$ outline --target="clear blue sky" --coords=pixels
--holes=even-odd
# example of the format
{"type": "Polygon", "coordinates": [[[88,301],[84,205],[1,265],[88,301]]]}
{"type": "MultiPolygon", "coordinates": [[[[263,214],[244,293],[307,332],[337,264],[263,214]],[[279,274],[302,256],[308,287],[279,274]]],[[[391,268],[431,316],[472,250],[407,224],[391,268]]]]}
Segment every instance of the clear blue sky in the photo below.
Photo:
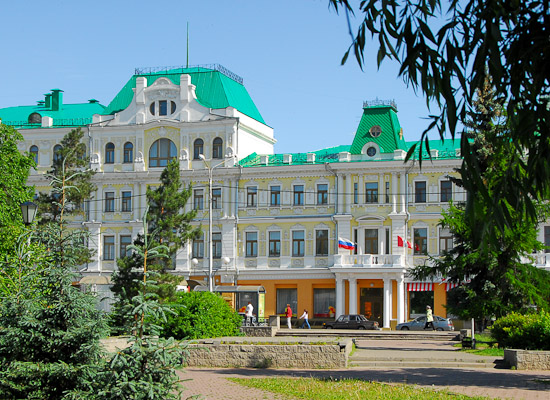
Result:
{"type": "Polygon", "coordinates": [[[345,15],[338,15],[328,8],[328,0],[200,0],[165,0],[161,2],[117,0],[76,1],[72,0],[24,1],[4,2],[2,8],[3,21],[0,25],[0,50],[2,55],[0,86],[0,107],[35,104],[52,88],[63,89],[65,103],[80,103],[94,97],[106,106],[132,75],[135,67],[180,66],[186,64],[186,23],[190,25],[189,65],[218,63],[244,78],[244,84],[268,125],[274,128],[277,153],[302,152],[351,143],[362,113],[363,100],[393,99],[397,102],[399,118],[407,140],[417,140],[428,122],[424,119],[429,113],[423,98],[418,96],[397,77],[398,65],[386,61],[378,72],[375,63],[375,47],[370,51],[366,69],[362,72],[352,58],[342,67],[340,61],[350,42],[345,15]]]}

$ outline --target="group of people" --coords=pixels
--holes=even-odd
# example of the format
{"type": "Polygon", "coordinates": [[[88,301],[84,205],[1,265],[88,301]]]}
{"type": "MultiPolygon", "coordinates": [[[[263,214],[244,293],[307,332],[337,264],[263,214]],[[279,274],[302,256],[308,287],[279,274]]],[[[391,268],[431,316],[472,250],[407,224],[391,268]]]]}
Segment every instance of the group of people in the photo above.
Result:
{"type": "MultiPolygon", "coordinates": [[[[304,311],[302,315],[301,315],[299,319],[303,319],[303,322],[301,326],[302,330],[303,328],[304,330],[306,325],[308,329],[312,329],[309,323],[309,315],[307,309],[304,309],[304,311]]],[[[291,321],[292,317],[292,310],[289,303],[287,306],[285,310],[285,317],[286,315],[288,329],[292,329],[292,325],[291,321]]]]}

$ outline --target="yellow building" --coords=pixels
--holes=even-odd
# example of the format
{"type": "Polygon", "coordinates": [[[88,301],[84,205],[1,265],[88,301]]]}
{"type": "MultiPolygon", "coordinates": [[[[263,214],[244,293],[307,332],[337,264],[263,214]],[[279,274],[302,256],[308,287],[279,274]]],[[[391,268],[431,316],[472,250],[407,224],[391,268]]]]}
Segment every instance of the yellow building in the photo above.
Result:
{"type": "MultiPolygon", "coordinates": [[[[219,66],[137,71],[107,107],[92,99],[87,104],[63,104],[62,91],[56,88],[35,106],[22,106],[0,109],[2,122],[17,127],[25,139],[19,150],[33,153],[38,166],[28,181],[40,191],[50,190],[44,178],[61,138],[76,125],[84,128],[97,191],[88,205],[86,217],[73,223],[85,226],[91,233],[90,245],[96,255],[81,273],[90,283],[96,275],[109,276],[116,268],[116,259],[125,255],[134,237],[141,232],[147,185],[158,185],[161,172],[170,159],[178,158],[182,182],[193,185],[193,198],[187,207],[198,209],[196,224],[201,224],[205,234],[179,251],[173,272],[182,276],[191,288],[209,287],[209,282],[239,309],[251,301],[260,316],[282,314],[288,303],[298,317],[306,308],[313,320],[332,318],[344,313],[360,313],[388,328],[424,312],[427,303],[433,306],[435,315],[446,316],[445,304],[448,285],[444,282],[413,282],[406,271],[454,245],[450,233],[438,225],[441,212],[451,201],[464,201],[464,194],[448,178],[460,164],[459,141],[430,141],[431,161],[425,161],[420,170],[418,154],[405,164],[405,156],[412,143],[405,141],[395,102],[364,102],[362,116],[353,143],[307,153],[273,154],[274,132],[265,122],[238,76],[219,66]],[[356,244],[351,250],[339,246],[339,239],[356,244]]],[[[550,268],[549,254],[538,254],[537,262],[541,267],[550,268]]],[[[543,226],[540,240],[550,241],[550,227],[543,226]]],[[[98,290],[108,293],[109,285],[97,285],[98,290]]]]}

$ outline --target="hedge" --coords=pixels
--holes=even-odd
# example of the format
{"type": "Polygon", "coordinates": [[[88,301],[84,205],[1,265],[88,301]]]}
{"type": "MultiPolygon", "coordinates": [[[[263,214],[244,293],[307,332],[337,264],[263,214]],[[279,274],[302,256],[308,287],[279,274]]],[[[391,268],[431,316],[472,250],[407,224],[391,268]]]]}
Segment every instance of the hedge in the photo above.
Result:
{"type": "Polygon", "coordinates": [[[491,333],[492,337],[499,343],[499,347],[518,349],[535,350],[550,350],[550,314],[543,309],[540,313],[526,314],[512,313],[495,321],[492,328],[491,333]]]}

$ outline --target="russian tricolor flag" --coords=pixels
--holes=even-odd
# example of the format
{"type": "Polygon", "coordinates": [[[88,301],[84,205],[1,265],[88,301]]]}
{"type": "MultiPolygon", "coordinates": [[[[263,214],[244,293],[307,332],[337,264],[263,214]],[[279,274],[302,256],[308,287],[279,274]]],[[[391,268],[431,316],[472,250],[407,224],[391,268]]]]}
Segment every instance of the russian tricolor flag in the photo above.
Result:
{"type": "Polygon", "coordinates": [[[338,247],[346,249],[351,250],[355,248],[355,244],[354,243],[347,239],[341,238],[339,236],[338,241],[338,247]]]}

